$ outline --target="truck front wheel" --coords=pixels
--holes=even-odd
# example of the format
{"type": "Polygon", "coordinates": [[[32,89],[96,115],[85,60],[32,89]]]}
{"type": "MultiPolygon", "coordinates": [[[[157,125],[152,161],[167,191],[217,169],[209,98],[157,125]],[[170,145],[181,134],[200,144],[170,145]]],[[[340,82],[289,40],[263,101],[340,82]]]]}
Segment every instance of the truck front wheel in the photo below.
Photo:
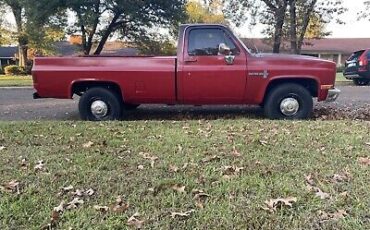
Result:
{"type": "Polygon", "coordinates": [[[275,86],[268,94],[266,98],[264,106],[264,110],[265,116],[271,119],[285,119],[289,120],[298,119],[306,119],[310,117],[312,113],[313,109],[313,99],[310,93],[307,89],[300,85],[291,83],[275,86]]]}
{"type": "Polygon", "coordinates": [[[115,93],[107,89],[103,88],[91,88],[81,96],[79,103],[79,110],[81,119],[89,121],[102,121],[117,120],[121,118],[122,112],[122,104],[119,96],[115,93]]]}

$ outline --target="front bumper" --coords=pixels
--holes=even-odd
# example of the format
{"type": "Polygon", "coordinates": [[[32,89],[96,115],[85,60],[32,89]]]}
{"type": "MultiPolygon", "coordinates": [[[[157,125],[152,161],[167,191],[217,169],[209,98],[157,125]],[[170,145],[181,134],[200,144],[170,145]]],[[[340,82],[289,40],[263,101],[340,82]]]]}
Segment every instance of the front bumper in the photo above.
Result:
{"type": "Polygon", "coordinates": [[[339,96],[341,92],[340,90],[336,88],[331,88],[333,89],[329,89],[327,99],[326,98],[325,102],[332,102],[336,101],[339,96]]]}

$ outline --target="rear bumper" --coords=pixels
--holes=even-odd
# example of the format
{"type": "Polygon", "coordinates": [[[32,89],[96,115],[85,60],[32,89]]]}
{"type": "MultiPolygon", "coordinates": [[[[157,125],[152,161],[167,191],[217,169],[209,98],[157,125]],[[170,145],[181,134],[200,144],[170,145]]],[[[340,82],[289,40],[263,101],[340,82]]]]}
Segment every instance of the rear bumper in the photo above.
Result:
{"type": "Polygon", "coordinates": [[[332,89],[331,88],[328,92],[328,95],[325,101],[326,102],[332,102],[336,101],[339,96],[341,92],[339,89],[335,88],[332,89]]]}

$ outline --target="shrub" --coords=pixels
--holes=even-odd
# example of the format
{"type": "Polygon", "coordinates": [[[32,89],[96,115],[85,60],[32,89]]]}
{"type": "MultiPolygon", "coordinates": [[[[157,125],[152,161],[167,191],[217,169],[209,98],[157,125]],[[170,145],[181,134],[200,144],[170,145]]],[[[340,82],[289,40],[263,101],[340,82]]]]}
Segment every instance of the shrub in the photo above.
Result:
{"type": "Polygon", "coordinates": [[[25,74],[25,69],[22,67],[15,65],[9,65],[4,68],[4,71],[5,75],[25,75],[26,73],[25,74]]]}

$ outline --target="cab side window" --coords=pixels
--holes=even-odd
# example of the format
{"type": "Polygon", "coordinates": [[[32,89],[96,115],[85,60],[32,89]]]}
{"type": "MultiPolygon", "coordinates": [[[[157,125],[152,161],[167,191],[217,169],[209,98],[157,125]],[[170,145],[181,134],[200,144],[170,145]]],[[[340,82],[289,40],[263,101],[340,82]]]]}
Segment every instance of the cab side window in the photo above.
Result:
{"type": "Polygon", "coordinates": [[[228,35],[224,31],[220,29],[193,29],[189,32],[188,41],[188,52],[189,56],[215,56],[219,55],[219,45],[222,43],[226,44],[231,50],[231,55],[238,55],[240,52],[228,35]]]}

